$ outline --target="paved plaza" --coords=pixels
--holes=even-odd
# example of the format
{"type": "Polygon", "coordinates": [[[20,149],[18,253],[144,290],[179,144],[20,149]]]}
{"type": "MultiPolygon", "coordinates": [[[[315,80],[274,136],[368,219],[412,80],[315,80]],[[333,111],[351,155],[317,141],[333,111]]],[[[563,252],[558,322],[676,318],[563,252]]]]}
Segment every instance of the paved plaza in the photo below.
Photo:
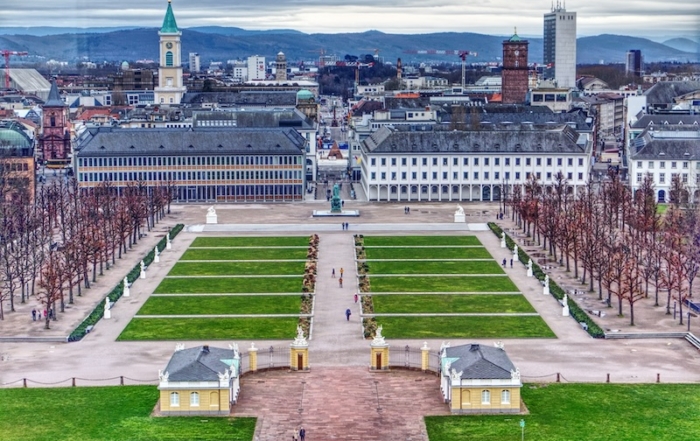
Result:
{"type": "MultiPolygon", "coordinates": [[[[399,370],[388,373],[368,373],[369,341],[363,339],[359,306],[352,300],[357,288],[353,234],[476,235],[497,261],[508,255],[492,231],[479,231],[485,223],[496,219],[498,204],[464,204],[467,223],[457,224],[452,221],[457,204],[429,203],[411,205],[411,214],[404,214],[404,204],[373,204],[347,201],[345,208],[360,210],[360,218],[336,219],[310,217],[313,210],[327,208],[326,201],[297,204],[258,204],[217,206],[218,225],[203,225],[208,206],[175,206],[172,213],[110,270],[46,331],[40,323],[32,322],[30,311],[37,303],[17,304],[17,313],[7,313],[5,322],[0,322],[0,337],[43,337],[64,338],[154,245],[177,222],[188,226],[173,240],[173,250],[162,252],[160,262],[149,266],[146,279],[135,281],[129,298],[121,298],[113,307],[111,320],[101,320],[83,340],[77,343],[0,341],[0,386],[20,386],[23,377],[30,380],[30,388],[45,384],[68,386],[74,376],[78,385],[118,384],[114,377],[125,376],[127,383],[156,383],[158,370],[165,366],[178,342],[116,342],[117,337],[196,237],[202,235],[320,235],[320,242],[309,373],[269,372],[244,376],[240,403],[234,407],[234,414],[259,416],[256,440],[288,439],[296,425],[305,424],[310,439],[339,439],[426,440],[422,415],[447,413],[447,405],[441,404],[435,375],[399,370]],[[333,269],[346,271],[342,289],[331,275],[333,269]],[[353,311],[349,321],[344,317],[347,307],[353,311]],[[341,221],[349,222],[349,230],[341,230],[341,221]]],[[[545,296],[537,279],[526,277],[525,267],[517,263],[504,270],[556,335],[557,339],[505,339],[505,350],[521,372],[524,382],[551,382],[559,372],[565,381],[603,382],[609,372],[613,382],[654,382],[658,373],[662,382],[700,382],[700,353],[682,339],[593,340],[571,317],[562,317],[560,308],[553,296],[545,296]]],[[[614,310],[598,321],[603,328],[630,331],[685,331],[658,308],[653,308],[646,299],[636,305],[637,327],[626,326],[628,318],[616,318],[614,310]]],[[[581,286],[560,268],[549,272],[561,286],[581,286]]],[[[394,352],[409,346],[417,349],[424,341],[393,340],[389,334],[386,339],[394,352]]],[[[594,293],[575,298],[586,307],[601,307],[594,293]]],[[[284,341],[255,341],[256,347],[288,346],[294,336],[284,341]]],[[[228,341],[187,341],[186,347],[204,344],[226,347],[228,341]]],[[[494,344],[494,340],[451,340],[452,345],[467,343],[494,344]]],[[[438,351],[442,340],[427,340],[428,347],[438,351]]],[[[691,323],[691,331],[700,335],[700,318],[691,323]]],[[[236,341],[244,352],[252,341],[236,341]]],[[[499,222],[506,229],[515,227],[507,219],[499,222]]],[[[524,246],[527,252],[537,251],[535,246],[524,246]]]]}

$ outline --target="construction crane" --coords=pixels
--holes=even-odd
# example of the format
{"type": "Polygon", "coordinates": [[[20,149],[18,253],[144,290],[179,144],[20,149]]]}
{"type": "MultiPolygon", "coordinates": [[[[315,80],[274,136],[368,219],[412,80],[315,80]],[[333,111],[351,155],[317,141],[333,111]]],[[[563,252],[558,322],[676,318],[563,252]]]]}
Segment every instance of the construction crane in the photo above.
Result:
{"type": "Polygon", "coordinates": [[[463,90],[465,88],[466,68],[466,57],[470,55],[475,57],[479,54],[476,52],[464,50],[407,50],[403,52],[407,54],[428,55],[457,55],[462,61],[462,70],[461,85],[463,90]]]}
{"type": "Polygon", "coordinates": [[[8,89],[10,88],[10,56],[14,55],[17,56],[27,56],[29,52],[4,50],[0,50],[0,54],[4,57],[5,61],[5,88],[8,89]]]}

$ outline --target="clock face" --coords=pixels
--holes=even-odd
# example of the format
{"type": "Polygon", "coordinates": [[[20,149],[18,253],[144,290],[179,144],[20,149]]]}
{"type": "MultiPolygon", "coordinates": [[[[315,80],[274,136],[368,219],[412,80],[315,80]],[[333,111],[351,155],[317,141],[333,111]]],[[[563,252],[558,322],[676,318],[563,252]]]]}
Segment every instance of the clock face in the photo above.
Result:
{"type": "Polygon", "coordinates": [[[515,50],[514,53],[517,57],[519,54],[519,50],[515,50]]]}
{"type": "Polygon", "coordinates": [[[166,42],[166,48],[171,49],[173,47],[173,43],[172,42],[168,42],[167,44],[166,42]]]}

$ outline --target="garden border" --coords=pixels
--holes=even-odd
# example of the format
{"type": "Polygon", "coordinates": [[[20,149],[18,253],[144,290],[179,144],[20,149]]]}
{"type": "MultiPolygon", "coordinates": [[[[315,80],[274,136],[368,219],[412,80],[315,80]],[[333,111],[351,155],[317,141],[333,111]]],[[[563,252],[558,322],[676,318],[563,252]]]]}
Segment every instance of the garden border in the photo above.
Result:
{"type": "MultiPolygon", "coordinates": [[[[89,333],[88,328],[93,326],[104,316],[104,301],[100,301],[93,310],[71,333],[65,340],[68,342],[80,341],[85,335],[89,333]]],[[[109,293],[105,298],[109,298],[110,302],[114,303],[122,296],[124,289],[124,283],[122,279],[109,293]]],[[[141,269],[141,262],[138,262],[126,276],[128,282],[132,284],[135,280],[139,278],[141,269]]],[[[178,224],[169,231],[171,241],[184,228],[184,224],[178,224]]],[[[152,248],[147,255],[143,258],[143,262],[147,267],[154,261],[154,251],[152,248]]],[[[167,242],[167,233],[156,245],[159,251],[165,250],[167,242]]]]}
{"type": "MultiPolygon", "coordinates": [[[[586,323],[586,328],[584,328],[589,335],[594,338],[605,338],[605,333],[577,303],[568,296],[568,304],[570,312],[570,316],[576,320],[580,324],[586,323]]],[[[507,248],[512,251],[515,243],[497,224],[489,221],[488,225],[492,232],[500,239],[504,233],[507,248]]],[[[550,294],[556,299],[560,301],[564,298],[565,292],[556,282],[550,279],[550,294]]],[[[533,274],[540,282],[544,281],[545,275],[540,266],[533,262],[532,264],[533,274]]],[[[518,249],[518,260],[526,266],[530,258],[528,254],[520,247],[518,249]]]]}

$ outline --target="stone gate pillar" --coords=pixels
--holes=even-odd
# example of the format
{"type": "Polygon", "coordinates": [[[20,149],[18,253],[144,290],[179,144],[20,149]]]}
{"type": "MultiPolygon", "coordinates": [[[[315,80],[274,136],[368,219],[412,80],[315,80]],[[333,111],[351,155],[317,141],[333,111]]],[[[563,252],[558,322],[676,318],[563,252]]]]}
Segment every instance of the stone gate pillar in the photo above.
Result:
{"type": "Polygon", "coordinates": [[[427,344],[427,342],[424,342],[424,344],[421,348],[421,368],[424,372],[428,370],[429,368],[429,352],[430,350],[427,344]]]}
{"type": "Polygon", "coordinates": [[[255,347],[253,342],[252,344],[251,342],[251,346],[248,350],[249,356],[249,371],[253,372],[257,371],[257,354],[258,348],[255,347]]]}
{"type": "Polygon", "coordinates": [[[376,332],[376,334],[373,340],[370,344],[371,351],[370,370],[387,370],[389,367],[389,346],[382,335],[382,326],[379,326],[376,332]]]}
{"type": "Polygon", "coordinates": [[[309,369],[308,358],[309,351],[308,350],[308,342],[305,337],[301,326],[297,326],[297,335],[294,341],[290,345],[290,369],[293,371],[303,371],[309,369]]]}

